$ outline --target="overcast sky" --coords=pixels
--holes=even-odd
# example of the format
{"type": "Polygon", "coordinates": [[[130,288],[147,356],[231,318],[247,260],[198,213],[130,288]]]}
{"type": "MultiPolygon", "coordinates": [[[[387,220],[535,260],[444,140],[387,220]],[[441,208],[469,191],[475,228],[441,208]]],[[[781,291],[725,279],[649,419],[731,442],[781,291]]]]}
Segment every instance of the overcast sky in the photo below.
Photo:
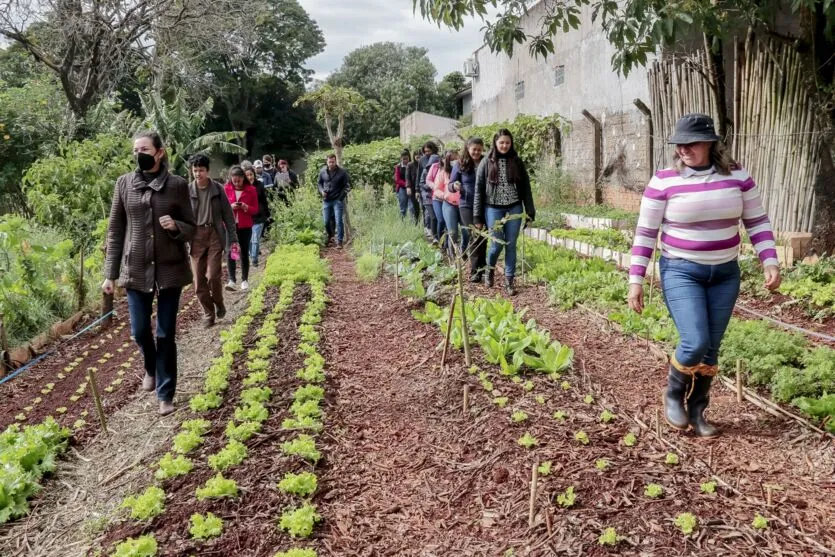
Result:
{"type": "Polygon", "coordinates": [[[309,60],[306,65],[314,71],[317,79],[323,79],[340,66],[344,57],[352,50],[372,43],[390,41],[428,48],[430,58],[438,71],[437,79],[452,71],[461,71],[465,59],[483,43],[481,29],[482,21],[470,20],[463,30],[456,33],[424,20],[412,13],[412,0],[298,0],[322,30],[327,44],[323,53],[309,60]]]}

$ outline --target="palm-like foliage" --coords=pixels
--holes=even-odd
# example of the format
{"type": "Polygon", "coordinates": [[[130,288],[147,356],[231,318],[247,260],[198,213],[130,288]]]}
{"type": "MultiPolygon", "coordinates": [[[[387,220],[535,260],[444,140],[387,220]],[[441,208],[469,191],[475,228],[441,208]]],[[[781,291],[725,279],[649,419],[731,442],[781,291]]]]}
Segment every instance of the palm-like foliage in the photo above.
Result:
{"type": "Polygon", "coordinates": [[[197,153],[209,154],[216,153],[224,153],[246,155],[248,150],[235,142],[241,140],[246,136],[244,131],[222,131],[200,135],[206,120],[213,110],[213,101],[210,97],[195,109],[191,109],[186,94],[179,90],[171,102],[167,101],[157,92],[140,95],[143,111],[146,116],[140,126],[153,129],[162,135],[168,152],[172,171],[180,172],[185,170],[187,157],[197,153]]]}

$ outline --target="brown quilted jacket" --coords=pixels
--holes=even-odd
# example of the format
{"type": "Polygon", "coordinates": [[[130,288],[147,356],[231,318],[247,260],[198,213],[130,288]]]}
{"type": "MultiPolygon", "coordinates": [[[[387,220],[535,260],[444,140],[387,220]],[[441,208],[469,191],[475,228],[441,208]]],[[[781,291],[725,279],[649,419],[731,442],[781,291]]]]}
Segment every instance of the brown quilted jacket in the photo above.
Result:
{"type": "Polygon", "coordinates": [[[188,181],[178,176],[169,174],[167,166],[163,164],[160,174],[148,184],[140,172],[136,171],[121,176],[116,182],[109,220],[105,265],[106,278],[118,281],[118,286],[151,293],[156,285],[160,289],[185,286],[193,281],[187,253],[186,244],[194,237],[195,223],[189,195],[188,181]],[[168,232],[159,224],[159,217],[170,215],[176,223],[178,232],[168,232]]]}

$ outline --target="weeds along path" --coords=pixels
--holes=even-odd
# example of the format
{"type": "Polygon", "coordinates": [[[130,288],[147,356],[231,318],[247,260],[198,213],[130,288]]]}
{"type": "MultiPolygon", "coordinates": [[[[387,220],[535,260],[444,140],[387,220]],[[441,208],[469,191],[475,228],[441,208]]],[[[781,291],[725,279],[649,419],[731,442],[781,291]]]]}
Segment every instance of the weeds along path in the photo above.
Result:
{"type": "MultiPolygon", "coordinates": [[[[723,428],[724,435],[712,440],[699,439],[691,434],[675,432],[661,420],[661,435],[690,456],[710,464],[714,473],[730,483],[739,493],[728,496],[732,504],[743,504],[746,498],[765,501],[769,484],[775,486],[772,496],[775,511],[790,518],[788,527],[816,539],[835,554],[835,524],[832,519],[832,511],[835,507],[835,453],[832,442],[788,419],[774,416],[746,401],[738,405],[735,393],[716,383],[712,390],[708,417],[723,428]]],[[[626,336],[604,320],[579,309],[563,313],[546,304],[547,294],[541,287],[528,286],[513,300],[517,308],[528,307],[527,316],[535,319],[539,325],[551,331],[553,337],[575,348],[575,369],[583,370],[590,382],[602,387],[603,395],[619,410],[637,418],[654,431],[657,412],[661,412],[661,394],[666,384],[666,362],[655,348],[650,350],[646,342],[626,336]]]]}

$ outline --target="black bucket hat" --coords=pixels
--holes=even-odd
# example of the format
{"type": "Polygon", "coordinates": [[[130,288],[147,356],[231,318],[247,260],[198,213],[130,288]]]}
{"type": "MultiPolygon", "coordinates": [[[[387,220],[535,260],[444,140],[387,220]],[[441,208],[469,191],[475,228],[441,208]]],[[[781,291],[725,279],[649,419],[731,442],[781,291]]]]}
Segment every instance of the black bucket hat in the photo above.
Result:
{"type": "Polygon", "coordinates": [[[707,115],[699,113],[691,113],[683,115],[676,123],[674,133],[668,140],[668,144],[674,144],[678,145],[689,144],[700,142],[712,142],[719,141],[721,138],[716,134],[713,119],[707,115]]]}

